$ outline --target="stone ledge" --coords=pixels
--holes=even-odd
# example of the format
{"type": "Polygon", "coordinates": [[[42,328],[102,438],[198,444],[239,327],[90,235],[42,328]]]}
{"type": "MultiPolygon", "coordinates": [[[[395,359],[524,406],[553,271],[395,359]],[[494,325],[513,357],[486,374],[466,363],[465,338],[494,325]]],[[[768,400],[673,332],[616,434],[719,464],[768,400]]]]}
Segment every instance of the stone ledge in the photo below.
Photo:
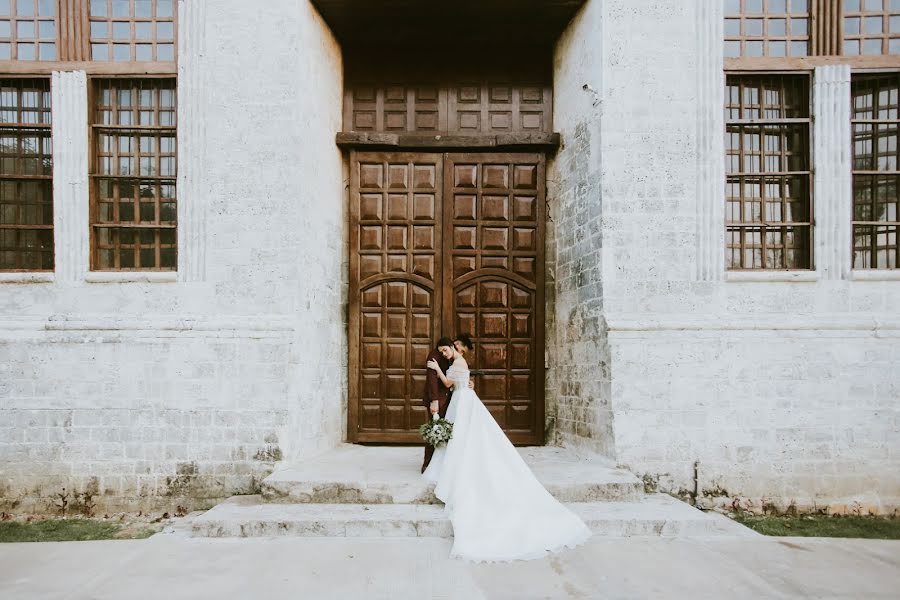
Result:
{"type": "Polygon", "coordinates": [[[795,330],[800,331],[862,331],[866,332],[893,331],[900,331],[900,318],[892,315],[881,314],[823,313],[815,315],[807,315],[776,313],[763,313],[752,315],[722,314],[636,314],[621,313],[606,315],[609,333],[631,333],[665,331],[729,331],[795,330]]]}
{"type": "Polygon", "coordinates": [[[237,331],[262,332],[291,332],[295,330],[297,321],[295,317],[287,315],[230,315],[208,316],[187,316],[149,315],[138,318],[124,318],[118,314],[95,315],[57,314],[44,317],[27,316],[23,317],[0,317],[0,331],[98,331],[121,332],[147,332],[156,333],[168,331],[177,332],[197,331],[202,332],[237,331]]]}
{"type": "Polygon", "coordinates": [[[36,284],[53,283],[55,280],[55,273],[51,272],[2,272],[0,275],[0,284],[36,284]]]}
{"type": "Polygon", "coordinates": [[[819,281],[820,277],[819,273],[815,271],[751,271],[727,271],[725,274],[725,281],[736,283],[744,282],[749,283],[755,282],[759,283],[772,282],[815,282],[819,281]]]}
{"type": "Polygon", "coordinates": [[[854,281],[872,281],[877,282],[882,281],[886,282],[893,281],[900,281],[900,269],[888,270],[872,269],[870,270],[852,270],[850,274],[850,279],[854,281]]]}
{"type": "MultiPolygon", "coordinates": [[[[452,528],[442,505],[408,504],[266,504],[260,496],[235,496],[193,520],[190,528],[194,537],[269,537],[282,536],[315,537],[452,537],[452,528]]],[[[758,537],[756,533],[718,514],[705,513],[666,495],[657,494],[631,502],[604,502],[570,503],[565,504],[582,518],[596,535],[607,537],[651,536],[656,537],[758,537]]]]}
{"type": "Polygon", "coordinates": [[[176,271],[153,272],[139,271],[118,271],[112,272],[92,271],[84,274],[84,281],[88,283],[172,283],[178,282],[178,275],[176,271]]]}

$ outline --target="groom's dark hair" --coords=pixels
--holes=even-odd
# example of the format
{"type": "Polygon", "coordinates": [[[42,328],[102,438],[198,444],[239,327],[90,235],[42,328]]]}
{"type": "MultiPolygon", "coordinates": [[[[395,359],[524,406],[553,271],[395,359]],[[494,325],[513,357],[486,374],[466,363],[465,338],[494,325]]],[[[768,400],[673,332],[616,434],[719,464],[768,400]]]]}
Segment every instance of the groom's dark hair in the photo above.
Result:
{"type": "Polygon", "coordinates": [[[453,339],[452,341],[449,337],[443,336],[445,337],[442,337],[437,341],[436,348],[444,346],[452,348],[453,346],[453,339]]]}
{"type": "Polygon", "coordinates": [[[473,342],[470,336],[465,333],[461,333],[456,336],[455,341],[461,342],[469,350],[473,350],[474,346],[473,342]]]}

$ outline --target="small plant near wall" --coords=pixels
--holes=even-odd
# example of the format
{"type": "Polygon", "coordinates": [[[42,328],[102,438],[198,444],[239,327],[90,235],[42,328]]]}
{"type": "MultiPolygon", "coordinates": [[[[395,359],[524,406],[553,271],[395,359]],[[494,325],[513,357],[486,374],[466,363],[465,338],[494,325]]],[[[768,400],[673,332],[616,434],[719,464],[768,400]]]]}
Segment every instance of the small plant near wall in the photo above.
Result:
{"type": "Polygon", "coordinates": [[[732,500],[730,504],[731,511],[734,513],[742,513],[750,510],[752,506],[749,499],[742,499],[739,497],[735,496],[732,500]]]}
{"type": "Polygon", "coordinates": [[[58,510],[59,514],[64,516],[67,514],[69,501],[69,495],[65,488],[62,488],[62,491],[57,493],[57,498],[54,503],[58,510]]]}
{"type": "Polygon", "coordinates": [[[644,492],[648,494],[655,493],[658,491],[659,480],[658,476],[654,476],[649,473],[645,473],[642,478],[644,488],[644,492]]]}
{"type": "Polygon", "coordinates": [[[763,498],[761,502],[761,508],[763,515],[778,515],[778,507],[774,502],[767,498],[763,498]]]}

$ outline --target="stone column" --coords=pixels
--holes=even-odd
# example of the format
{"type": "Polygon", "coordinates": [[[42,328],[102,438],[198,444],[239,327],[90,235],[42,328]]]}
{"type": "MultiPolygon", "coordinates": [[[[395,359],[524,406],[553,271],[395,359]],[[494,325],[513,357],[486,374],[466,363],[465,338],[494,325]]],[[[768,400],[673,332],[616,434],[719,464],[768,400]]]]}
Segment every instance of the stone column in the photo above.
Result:
{"type": "Polygon", "coordinates": [[[841,279],[849,277],[851,267],[852,203],[851,127],[850,67],[846,65],[816,66],[812,91],[813,99],[813,155],[814,162],[813,197],[815,224],[815,259],[816,269],[825,279],[841,279]]]}
{"type": "Polygon", "coordinates": [[[54,234],[55,244],[55,269],[57,281],[71,283],[83,280],[89,268],[89,240],[88,133],[87,78],[84,71],[53,72],[51,84],[53,155],[54,234]]]}
{"type": "Polygon", "coordinates": [[[697,13],[696,26],[697,132],[696,191],[696,257],[695,278],[701,281],[715,281],[723,279],[725,270],[724,259],[725,254],[724,223],[725,156],[724,141],[724,88],[725,82],[723,60],[723,4],[717,1],[697,0],[695,4],[697,13]]]}
{"type": "Polygon", "coordinates": [[[207,153],[205,127],[212,123],[203,115],[209,91],[204,78],[204,63],[206,40],[206,2],[178,1],[179,14],[177,104],[178,142],[177,212],[178,222],[178,279],[183,282],[202,281],[206,278],[206,259],[208,187],[205,183],[204,159],[207,153]]]}

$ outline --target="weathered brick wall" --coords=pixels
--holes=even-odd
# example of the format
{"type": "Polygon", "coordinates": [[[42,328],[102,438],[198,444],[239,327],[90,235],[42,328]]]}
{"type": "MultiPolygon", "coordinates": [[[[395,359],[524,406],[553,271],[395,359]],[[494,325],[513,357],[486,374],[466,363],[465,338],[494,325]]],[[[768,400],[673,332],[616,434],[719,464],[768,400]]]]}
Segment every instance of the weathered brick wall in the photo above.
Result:
{"type": "MultiPolygon", "coordinates": [[[[65,487],[71,510],[82,510],[85,498],[97,511],[189,507],[233,494],[251,492],[278,459],[299,458],[339,443],[346,395],[345,272],[346,258],[342,160],[333,138],[340,126],[342,78],[341,50],[309,3],[277,2],[247,19],[245,2],[217,0],[207,3],[181,3],[179,95],[179,280],[95,283],[72,262],[84,246],[87,229],[67,220],[57,224],[57,273],[54,281],[41,283],[0,283],[0,509],[51,510],[65,487]]],[[[86,147],[86,123],[70,128],[73,139],[54,140],[57,169],[83,181],[87,174],[64,168],[66,147],[86,147]]],[[[54,197],[69,199],[87,213],[87,185],[63,181],[54,197]]],[[[76,78],[62,105],[87,92],[76,78]]],[[[67,112],[55,103],[55,122],[67,112]]]]}
{"type": "Polygon", "coordinates": [[[547,185],[549,210],[547,229],[547,398],[548,436],[553,441],[611,454],[613,450],[612,417],[610,398],[609,352],[603,315],[603,288],[601,273],[604,238],[601,228],[601,110],[599,91],[602,87],[602,34],[599,3],[589,3],[576,17],[558,44],[555,55],[554,94],[554,128],[562,134],[562,147],[549,164],[547,185]]]}
{"type": "MultiPolygon", "coordinates": [[[[768,501],[783,509],[793,503],[800,510],[854,510],[854,502],[863,510],[889,512],[900,505],[900,443],[898,405],[900,386],[895,367],[900,359],[900,339],[886,331],[864,331],[851,322],[831,324],[835,329],[691,329],[689,322],[670,330],[612,332],[617,460],[648,476],[649,482],[687,497],[694,493],[694,461],[699,461],[697,487],[702,505],[726,504],[736,498],[757,508],[768,501]]],[[[797,322],[772,324],[768,326],[796,327],[797,322]]]]}
{"type": "Polygon", "coordinates": [[[282,445],[294,435],[289,429],[290,390],[287,381],[292,365],[290,333],[286,331],[217,333],[183,331],[166,336],[148,332],[63,330],[4,339],[0,344],[2,414],[0,431],[3,471],[0,493],[4,507],[40,512],[61,502],[60,495],[67,497],[70,509],[79,509],[86,491],[94,497],[86,499],[103,511],[191,506],[241,490],[251,490],[283,453],[282,445]]]}

